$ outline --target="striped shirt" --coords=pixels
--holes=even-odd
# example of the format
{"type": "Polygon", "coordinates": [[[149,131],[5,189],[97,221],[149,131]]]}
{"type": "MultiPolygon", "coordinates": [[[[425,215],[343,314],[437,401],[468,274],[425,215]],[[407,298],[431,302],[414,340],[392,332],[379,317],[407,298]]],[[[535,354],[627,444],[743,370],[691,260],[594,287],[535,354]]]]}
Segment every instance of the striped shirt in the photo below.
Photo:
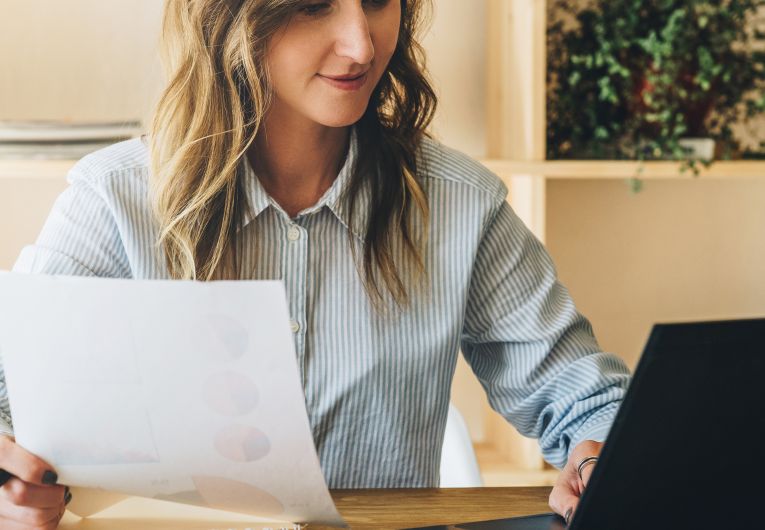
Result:
{"type": "MultiPolygon", "coordinates": [[[[292,218],[267,194],[244,156],[246,183],[252,210],[239,230],[244,239],[242,279],[279,279],[285,283],[297,357],[313,438],[328,485],[332,488],[434,487],[439,485],[439,465],[452,379],[460,349],[485,390],[491,405],[526,437],[538,438],[544,457],[555,466],[564,466],[570,450],[583,439],[604,440],[626,389],[630,372],[616,356],[600,351],[589,323],[576,309],[545,249],[506,203],[507,189],[498,177],[473,159],[432,139],[425,139],[416,153],[430,207],[430,237],[424,255],[428,279],[421,290],[413,291],[408,309],[385,317],[375,312],[366,294],[350,249],[349,236],[364,240],[357,219],[350,219],[340,198],[359,148],[354,127],[342,171],[319,201],[292,218]]],[[[158,235],[148,200],[149,149],[137,138],[102,149],[81,159],[68,174],[69,187],[58,197],[35,244],[23,249],[13,270],[35,273],[145,279],[168,279],[163,255],[154,244],[158,235]]],[[[11,433],[12,426],[3,376],[0,370],[0,427],[11,433]]],[[[366,190],[360,195],[354,215],[367,215],[372,198],[366,190]]]]}

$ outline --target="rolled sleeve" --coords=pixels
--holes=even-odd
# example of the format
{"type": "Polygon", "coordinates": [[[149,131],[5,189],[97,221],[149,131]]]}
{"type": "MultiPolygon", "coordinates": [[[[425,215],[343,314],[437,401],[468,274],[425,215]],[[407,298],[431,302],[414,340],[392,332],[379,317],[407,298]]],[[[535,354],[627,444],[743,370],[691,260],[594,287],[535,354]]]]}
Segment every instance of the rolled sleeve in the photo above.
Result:
{"type": "Polygon", "coordinates": [[[486,391],[491,406],[517,428],[524,436],[538,438],[544,459],[558,467],[565,465],[571,450],[582,440],[604,441],[629,382],[629,370],[617,356],[601,351],[587,319],[577,311],[566,288],[558,280],[555,268],[549,255],[540,242],[514,213],[502,195],[482,237],[473,271],[462,339],[463,354],[486,391]]]}

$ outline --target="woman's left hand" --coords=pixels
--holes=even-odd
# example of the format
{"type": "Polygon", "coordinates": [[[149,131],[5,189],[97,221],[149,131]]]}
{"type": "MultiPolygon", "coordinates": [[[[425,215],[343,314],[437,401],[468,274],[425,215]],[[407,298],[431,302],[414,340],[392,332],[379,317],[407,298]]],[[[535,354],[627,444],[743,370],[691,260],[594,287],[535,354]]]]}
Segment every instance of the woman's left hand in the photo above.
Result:
{"type": "Polygon", "coordinates": [[[567,524],[571,519],[592,473],[595,464],[588,464],[582,470],[582,479],[578,474],[578,465],[584,459],[590,456],[599,456],[603,443],[587,440],[577,445],[570,454],[568,462],[561,472],[549,497],[549,505],[554,511],[565,519],[567,524]]]}

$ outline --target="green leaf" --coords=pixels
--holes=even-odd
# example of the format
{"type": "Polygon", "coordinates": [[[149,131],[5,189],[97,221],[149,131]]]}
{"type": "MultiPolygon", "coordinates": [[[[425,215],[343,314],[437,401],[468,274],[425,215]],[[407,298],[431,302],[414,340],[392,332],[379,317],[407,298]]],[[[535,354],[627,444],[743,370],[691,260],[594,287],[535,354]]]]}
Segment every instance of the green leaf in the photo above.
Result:
{"type": "Polygon", "coordinates": [[[601,140],[605,140],[610,138],[610,135],[607,129],[601,126],[597,126],[595,130],[595,138],[601,140]]]}

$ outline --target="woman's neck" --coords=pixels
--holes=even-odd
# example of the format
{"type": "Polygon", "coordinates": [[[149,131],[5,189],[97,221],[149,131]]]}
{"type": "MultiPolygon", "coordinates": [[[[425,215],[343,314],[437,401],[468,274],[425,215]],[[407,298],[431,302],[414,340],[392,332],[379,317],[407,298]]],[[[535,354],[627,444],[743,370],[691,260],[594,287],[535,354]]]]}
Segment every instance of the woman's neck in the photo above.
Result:
{"type": "Polygon", "coordinates": [[[331,186],[342,167],[348,147],[350,127],[327,127],[316,123],[299,125],[283,119],[279,120],[271,119],[264,123],[247,155],[253,168],[266,192],[280,205],[291,218],[304,209],[314,205],[331,186]]]}

